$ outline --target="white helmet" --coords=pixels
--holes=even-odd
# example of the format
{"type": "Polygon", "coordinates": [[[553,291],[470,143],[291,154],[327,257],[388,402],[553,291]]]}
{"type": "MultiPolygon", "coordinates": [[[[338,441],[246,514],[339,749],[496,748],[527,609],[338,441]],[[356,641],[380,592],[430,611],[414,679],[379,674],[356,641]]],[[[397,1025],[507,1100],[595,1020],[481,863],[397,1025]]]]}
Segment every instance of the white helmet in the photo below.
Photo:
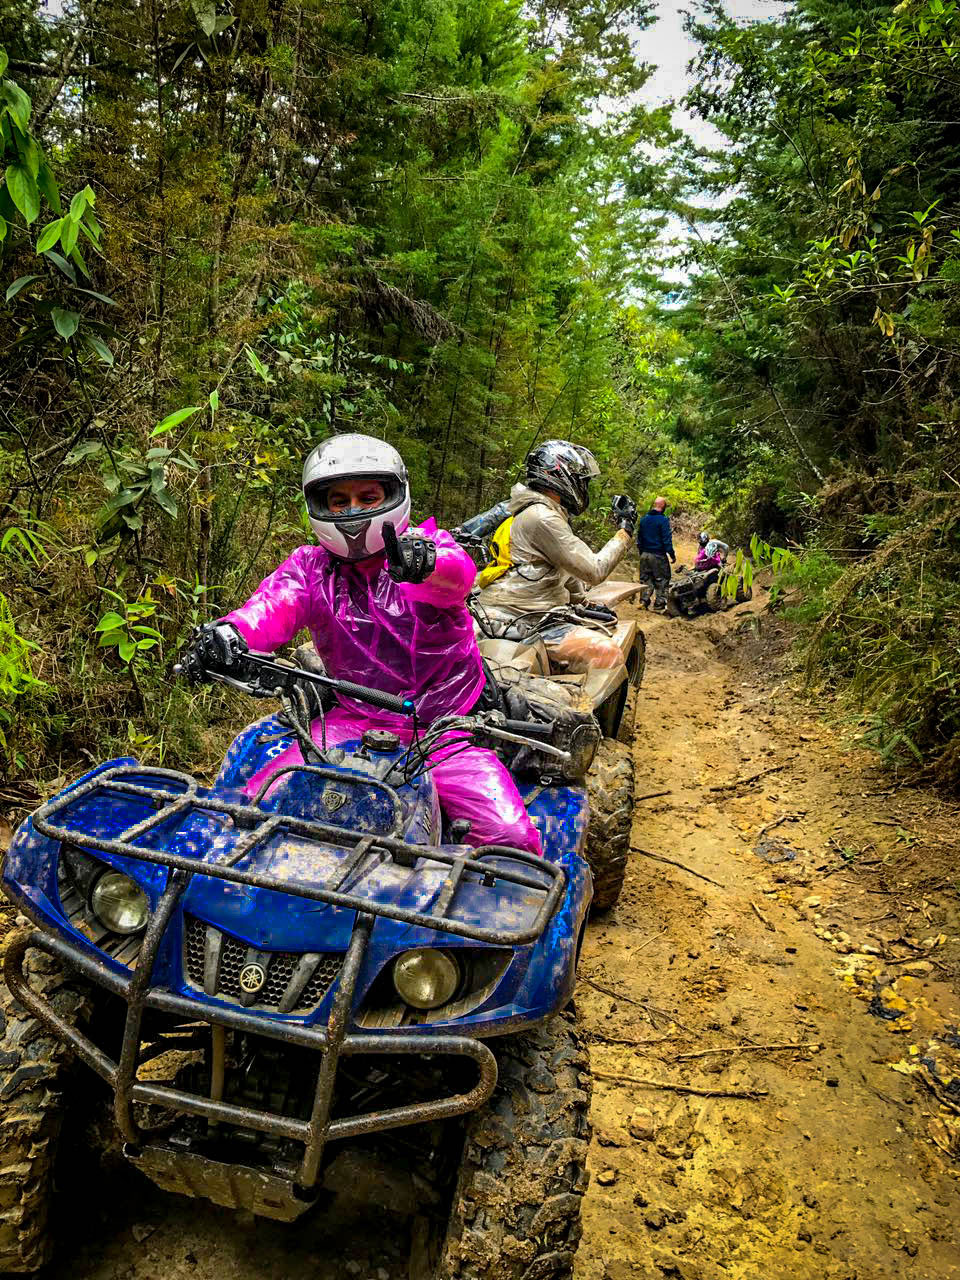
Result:
{"type": "Polygon", "coordinates": [[[410,517],[410,493],[407,472],[400,454],[386,442],[361,434],[338,434],[325,441],[309,454],[303,467],[302,486],[310,523],[319,542],[336,557],[347,560],[360,560],[384,551],[383,523],[391,519],[399,535],[408,528],[410,517]],[[329,492],[334,483],[362,477],[378,481],[385,490],[385,501],[374,509],[352,509],[348,512],[333,514],[327,502],[329,492]]]}

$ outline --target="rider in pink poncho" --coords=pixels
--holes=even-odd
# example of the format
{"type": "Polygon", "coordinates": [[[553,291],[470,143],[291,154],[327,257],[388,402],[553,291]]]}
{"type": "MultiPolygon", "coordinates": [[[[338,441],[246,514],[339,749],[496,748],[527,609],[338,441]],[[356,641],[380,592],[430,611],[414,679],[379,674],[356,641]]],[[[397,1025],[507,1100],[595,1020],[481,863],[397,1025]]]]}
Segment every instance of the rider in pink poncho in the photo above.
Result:
{"type": "Polygon", "coordinates": [[[698,550],[694,565],[695,571],[705,571],[715,567],[720,568],[725,564],[729,549],[728,545],[717,539],[711,539],[706,531],[700,533],[698,540],[698,550]]]}
{"type": "MultiPolygon", "coordinates": [[[[332,437],[312,452],[304,465],[303,486],[310,521],[319,544],[300,547],[263,582],[244,605],[204,629],[197,643],[199,660],[229,666],[246,648],[271,653],[307,628],[329,675],[413,700],[421,725],[448,714],[466,714],[475,706],[485,684],[485,676],[465,600],[475,578],[475,565],[449,534],[430,521],[409,533],[410,493],[405,466],[394,448],[375,438],[351,434],[332,437]],[[389,521],[401,535],[387,556],[383,526],[389,521]]],[[[500,843],[541,854],[540,839],[509,772],[493,752],[479,747],[454,748],[446,760],[443,745],[432,756],[439,800],[448,820],[463,819],[470,823],[466,840],[473,845],[500,843]]],[[[343,697],[326,717],[326,746],[358,738],[367,728],[388,728],[410,741],[410,720],[343,697]]],[[[280,768],[303,759],[297,744],[271,762],[247,783],[251,795],[280,768]]],[[[313,721],[315,739],[321,722],[313,721]]]]}

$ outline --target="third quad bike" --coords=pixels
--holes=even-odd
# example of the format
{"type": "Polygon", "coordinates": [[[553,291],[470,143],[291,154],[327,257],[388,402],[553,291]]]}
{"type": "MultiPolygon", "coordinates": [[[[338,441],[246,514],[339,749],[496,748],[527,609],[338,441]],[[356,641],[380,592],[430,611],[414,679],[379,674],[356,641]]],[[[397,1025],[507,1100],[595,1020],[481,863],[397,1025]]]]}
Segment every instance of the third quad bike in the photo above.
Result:
{"type": "Polygon", "coordinates": [[[3,890],[28,923],[7,940],[0,1042],[0,1272],[36,1271],[51,1253],[48,1219],[61,1117],[101,1110],[112,1147],[160,1188],[290,1223],[333,1194],[353,1195],[422,1223],[424,1274],[440,1280],[566,1280],[577,1248],[590,1128],[588,1060],[569,1007],[591,894],[586,777],[601,738],[593,716],[572,711],[517,722],[500,711],[444,719],[413,733],[410,746],[385,728],[326,751],[310,739],[310,689],[359,698],[396,716],[416,714],[409,702],[251,653],[228,681],[252,694],[280,700],[282,711],[251,724],[233,743],[211,787],[184,773],[118,758],[99,765],[45,804],[19,827],[3,865],[3,890]],[[544,858],[501,845],[470,847],[440,813],[429,755],[441,732],[512,752],[518,783],[543,837],[544,858]],[[252,794],[247,784],[266,763],[299,739],[307,763],[285,767],[252,794]]]}
{"type": "Polygon", "coordinates": [[[508,710],[521,706],[533,708],[544,721],[561,714],[564,707],[593,714],[603,736],[594,766],[587,778],[591,815],[585,853],[594,877],[593,909],[611,909],[619,899],[628,861],[636,775],[631,754],[637,694],[645,667],[645,638],[634,620],[619,621],[612,607],[640,592],[642,583],[607,581],[589,592],[585,609],[559,609],[535,617],[525,616],[517,627],[492,624],[475,598],[473,604],[480,649],[501,690],[508,710]],[[618,643],[623,661],[614,667],[575,673],[552,669],[541,633],[564,621],[598,627],[618,643]]]}
{"type": "Polygon", "coordinates": [[[691,617],[703,611],[718,612],[752,599],[752,588],[739,583],[734,598],[723,594],[722,585],[729,572],[725,567],[715,566],[705,570],[680,570],[672,577],[667,595],[667,613],[674,617],[683,616],[691,617]]]}

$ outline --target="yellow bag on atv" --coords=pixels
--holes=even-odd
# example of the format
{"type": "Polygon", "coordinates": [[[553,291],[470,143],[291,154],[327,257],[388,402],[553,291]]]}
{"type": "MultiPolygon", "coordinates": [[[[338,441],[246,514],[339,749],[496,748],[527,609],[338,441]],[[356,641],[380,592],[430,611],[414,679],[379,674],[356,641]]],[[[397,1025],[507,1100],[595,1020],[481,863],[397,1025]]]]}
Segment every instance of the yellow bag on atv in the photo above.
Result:
{"type": "Polygon", "coordinates": [[[477,576],[476,585],[481,590],[500,578],[513,566],[510,549],[510,535],[515,516],[511,515],[500,524],[492,535],[489,545],[489,553],[492,558],[477,576]]]}

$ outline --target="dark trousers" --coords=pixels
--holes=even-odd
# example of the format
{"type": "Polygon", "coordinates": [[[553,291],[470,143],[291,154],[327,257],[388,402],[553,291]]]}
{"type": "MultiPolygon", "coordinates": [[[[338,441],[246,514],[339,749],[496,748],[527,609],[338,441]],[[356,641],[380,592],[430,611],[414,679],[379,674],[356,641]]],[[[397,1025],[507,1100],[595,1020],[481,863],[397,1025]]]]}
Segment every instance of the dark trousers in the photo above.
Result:
{"type": "Polygon", "coordinates": [[[640,554],[639,580],[645,584],[641,593],[641,598],[645,606],[648,607],[652,596],[656,608],[665,609],[667,589],[671,576],[671,568],[667,555],[644,552],[640,554]]]}

